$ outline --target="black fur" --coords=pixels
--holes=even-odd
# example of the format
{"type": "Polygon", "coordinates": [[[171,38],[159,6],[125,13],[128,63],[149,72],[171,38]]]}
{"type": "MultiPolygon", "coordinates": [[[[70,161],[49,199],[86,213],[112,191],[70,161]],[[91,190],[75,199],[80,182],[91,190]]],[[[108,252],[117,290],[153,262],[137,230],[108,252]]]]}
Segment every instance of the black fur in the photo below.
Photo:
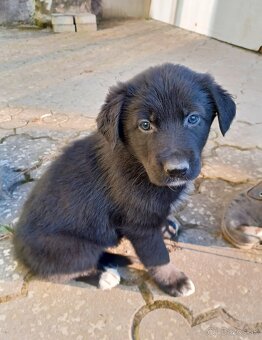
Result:
{"type": "Polygon", "coordinates": [[[167,64],[146,70],[126,83],[121,83],[111,89],[97,119],[98,129],[94,134],[73,144],[52,164],[50,168],[35,186],[23,209],[14,238],[15,249],[19,259],[41,277],[60,279],[72,278],[88,274],[103,257],[104,248],[115,246],[123,236],[127,237],[132,243],[140,259],[147,268],[155,280],[164,290],[173,295],[181,295],[188,285],[187,278],[172,265],[161,234],[161,227],[169,213],[171,204],[180,200],[187,189],[187,184],[199,175],[200,170],[201,152],[206,142],[211,124],[217,113],[223,135],[227,131],[235,114],[235,105],[229,94],[216,84],[209,75],[196,73],[183,66],[167,64]],[[188,171],[171,178],[164,169],[169,160],[175,162],[186,161],[189,165],[188,171]],[[185,117],[192,112],[196,112],[202,117],[196,126],[188,126],[185,117]],[[143,131],[138,126],[140,119],[148,119],[154,128],[148,132],[143,131]]]}

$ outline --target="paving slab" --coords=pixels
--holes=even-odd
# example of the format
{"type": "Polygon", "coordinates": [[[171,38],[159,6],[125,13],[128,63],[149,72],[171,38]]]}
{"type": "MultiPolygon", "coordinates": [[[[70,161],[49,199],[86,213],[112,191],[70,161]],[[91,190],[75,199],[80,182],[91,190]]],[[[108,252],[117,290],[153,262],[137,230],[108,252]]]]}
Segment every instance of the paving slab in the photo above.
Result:
{"type": "Polygon", "coordinates": [[[121,287],[111,291],[103,291],[83,283],[59,284],[37,281],[31,281],[29,284],[29,291],[27,297],[0,305],[0,334],[8,339],[13,340],[19,338],[26,339],[76,339],[80,340],[89,339],[128,339],[130,332],[130,324],[134,313],[143,303],[143,299],[137,288],[121,287]]]}
{"type": "Polygon", "coordinates": [[[0,200],[0,224],[5,225],[9,225],[13,227],[13,225],[19,216],[21,212],[22,207],[26,200],[35,183],[36,182],[29,182],[17,186],[17,188],[9,195],[3,199],[0,200]]]}
{"type": "Polygon", "coordinates": [[[0,145],[1,163],[9,164],[11,166],[19,170],[23,170],[30,169],[34,167],[39,163],[40,159],[48,155],[53,151],[56,150],[56,141],[52,140],[51,138],[45,137],[34,138],[29,135],[25,134],[21,134],[19,135],[12,135],[4,140],[0,145]]]}
{"type": "Polygon", "coordinates": [[[227,323],[219,318],[215,318],[211,320],[192,327],[190,325],[181,315],[172,309],[165,308],[159,309],[151,312],[144,317],[139,328],[139,334],[141,339],[146,340],[170,339],[182,340],[187,339],[202,340],[221,339],[225,340],[240,339],[253,340],[260,339],[261,335],[259,334],[252,333],[252,331],[244,331],[233,328],[227,323]]]}
{"type": "Polygon", "coordinates": [[[251,183],[242,184],[235,187],[234,183],[230,183],[219,179],[201,179],[196,182],[196,190],[189,198],[183,209],[177,213],[177,216],[180,220],[183,226],[179,234],[178,240],[181,242],[208,246],[212,246],[216,245],[221,247],[228,246],[228,244],[223,238],[221,232],[221,220],[223,211],[229,199],[236,193],[240,191],[243,191],[251,186],[251,183]]]}
{"type": "Polygon", "coordinates": [[[220,145],[225,145],[229,146],[236,147],[243,150],[246,149],[251,149],[258,148],[262,151],[262,139],[261,135],[262,129],[262,124],[256,124],[252,125],[251,123],[245,122],[235,122],[227,133],[226,138],[222,138],[219,134],[215,141],[220,145]]]}
{"type": "Polygon", "coordinates": [[[208,247],[193,245],[187,245],[183,243],[178,243],[180,249],[170,254],[173,263],[190,277],[194,283],[197,291],[190,297],[181,297],[174,299],[171,298],[157,289],[153,289],[155,299],[159,298],[180,303],[186,306],[196,315],[204,311],[210,311],[216,308],[223,308],[234,318],[242,322],[243,325],[247,323],[251,325],[256,323],[260,323],[259,330],[262,331],[262,307],[257,298],[261,289],[259,283],[262,278],[262,253],[257,251],[247,253],[233,248],[208,247]],[[223,289],[220,288],[223,284],[223,289]]]}
{"type": "Polygon", "coordinates": [[[252,181],[252,179],[258,179],[262,178],[262,150],[258,149],[254,149],[248,150],[240,150],[236,147],[229,146],[225,146],[221,145],[214,150],[213,157],[207,158],[203,160],[203,167],[201,172],[204,177],[210,179],[215,178],[219,178],[229,182],[236,183],[243,183],[248,181],[252,181]]]}
{"type": "MultiPolygon", "coordinates": [[[[12,243],[10,241],[10,237],[0,241],[0,306],[2,306],[2,303],[6,303],[10,301],[24,296],[26,294],[23,290],[25,284],[24,277],[27,274],[18,268],[18,263],[14,260],[12,243]]],[[[0,320],[3,321],[6,319],[3,316],[0,316],[0,320]]],[[[1,310],[0,314],[1,315],[1,310]]]]}

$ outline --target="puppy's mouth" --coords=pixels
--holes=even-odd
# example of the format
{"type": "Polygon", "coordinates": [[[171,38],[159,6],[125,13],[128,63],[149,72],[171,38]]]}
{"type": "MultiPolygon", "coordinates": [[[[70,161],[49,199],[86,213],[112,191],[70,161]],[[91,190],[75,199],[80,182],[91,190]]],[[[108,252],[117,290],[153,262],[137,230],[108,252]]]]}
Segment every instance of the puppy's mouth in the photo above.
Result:
{"type": "Polygon", "coordinates": [[[173,178],[168,178],[166,182],[166,186],[171,187],[177,187],[185,185],[188,181],[187,179],[173,178]]]}
{"type": "Polygon", "coordinates": [[[179,187],[186,185],[188,183],[193,181],[198,175],[194,176],[168,177],[162,174],[158,177],[154,176],[153,177],[151,176],[149,177],[151,182],[156,185],[164,187],[162,186],[164,186],[172,188],[179,187]]]}
{"type": "Polygon", "coordinates": [[[174,177],[170,177],[160,176],[160,178],[151,175],[150,177],[149,175],[150,182],[158,186],[165,187],[179,187],[184,186],[188,181],[189,183],[190,179],[184,178],[174,177]]]}

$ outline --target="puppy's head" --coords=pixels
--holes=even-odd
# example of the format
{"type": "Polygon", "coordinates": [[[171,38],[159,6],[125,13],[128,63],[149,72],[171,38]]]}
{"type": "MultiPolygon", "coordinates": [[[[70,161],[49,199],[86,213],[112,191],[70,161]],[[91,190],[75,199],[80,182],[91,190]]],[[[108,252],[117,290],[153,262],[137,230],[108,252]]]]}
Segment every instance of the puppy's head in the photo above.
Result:
{"type": "Polygon", "coordinates": [[[144,167],[151,182],[159,186],[178,186],[196,178],[199,174],[201,166],[201,152],[206,142],[213,119],[217,114],[221,133],[225,135],[235,115],[236,107],[231,97],[223,88],[218,85],[210,75],[197,73],[185,67],[179,65],[165,64],[164,65],[150,68],[129,81],[112,88],[109,93],[97,119],[98,129],[105,137],[107,141],[113,148],[118,145],[127,149],[144,167]]]}

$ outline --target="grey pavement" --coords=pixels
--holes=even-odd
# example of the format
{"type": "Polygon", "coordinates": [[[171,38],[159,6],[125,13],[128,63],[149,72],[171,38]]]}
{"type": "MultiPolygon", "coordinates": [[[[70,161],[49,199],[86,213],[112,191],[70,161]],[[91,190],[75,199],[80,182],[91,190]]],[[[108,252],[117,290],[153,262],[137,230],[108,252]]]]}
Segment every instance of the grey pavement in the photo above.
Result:
{"type": "MultiPolygon", "coordinates": [[[[261,339],[262,327],[261,291],[262,271],[262,250],[245,251],[234,248],[222,238],[220,226],[223,208],[232,194],[248,188],[262,178],[262,107],[261,100],[262,78],[262,56],[206,37],[151,20],[131,21],[101,22],[99,31],[90,33],[54,34],[48,30],[24,30],[0,28],[0,72],[1,78],[0,101],[0,206],[0,339],[126,339],[130,338],[139,339],[261,339]],[[182,298],[172,298],[159,291],[149,279],[140,266],[122,271],[122,284],[110,291],[102,291],[87,283],[77,282],[58,284],[41,281],[32,276],[13,259],[12,230],[21,210],[22,205],[33,185],[64,146],[73,140],[89,134],[95,129],[95,120],[109,87],[120,81],[124,81],[146,68],[164,62],[181,63],[197,71],[211,73],[219,83],[233,95],[237,104],[237,117],[226,137],[222,137],[215,121],[203,157],[203,168],[194,193],[178,215],[183,227],[177,243],[168,240],[167,244],[172,261],[192,279],[196,287],[195,295],[182,298]]],[[[125,240],[115,251],[133,255],[133,249],[125,240]]]]}

